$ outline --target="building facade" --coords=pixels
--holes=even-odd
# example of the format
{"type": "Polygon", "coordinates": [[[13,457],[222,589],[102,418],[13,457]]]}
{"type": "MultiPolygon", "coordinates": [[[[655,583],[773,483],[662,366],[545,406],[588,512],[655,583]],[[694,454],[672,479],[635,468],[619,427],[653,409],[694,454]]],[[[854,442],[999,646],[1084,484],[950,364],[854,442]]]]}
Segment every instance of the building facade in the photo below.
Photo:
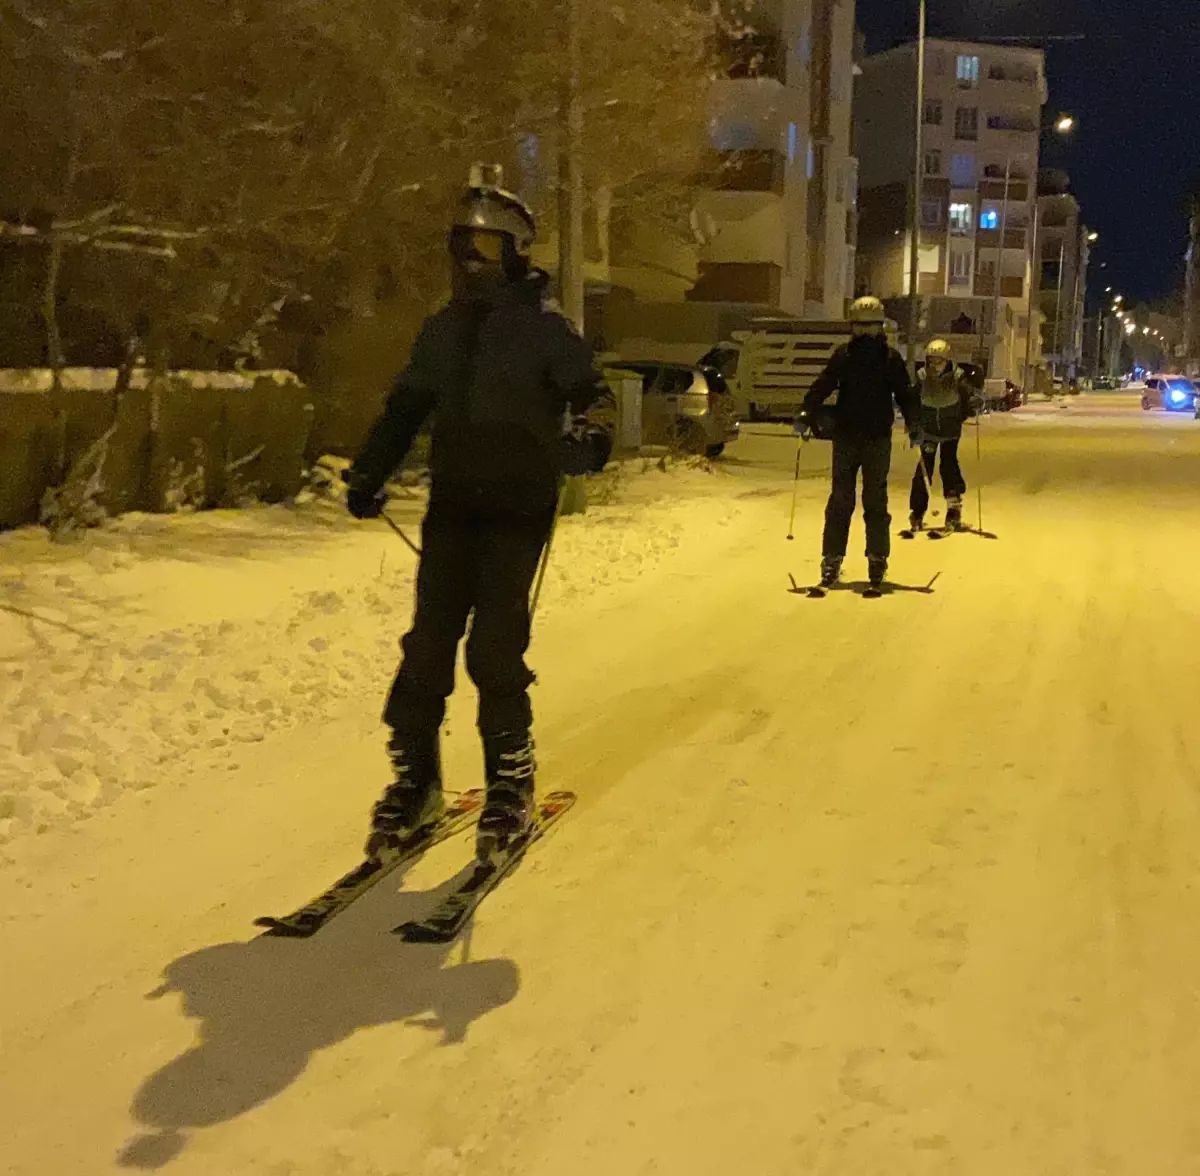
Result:
{"type": "Polygon", "coordinates": [[[1040,348],[1036,336],[1031,351],[1031,362],[1038,366],[1043,362],[1049,365],[1055,376],[1070,380],[1083,373],[1084,325],[1087,277],[1090,249],[1087,226],[1083,223],[1078,201],[1068,190],[1069,181],[1065,172],[1043,168],[1038,178],[1038,228],[1034,274],[1038,281],[1036,300],[1041,319],[1040,348]]]}
{"type": "MultiPolygon", "coordinates": [[[[949,338],[958,358],[980,363],[989,373],[1022,383],[1028,329],[1033,227],[1042,112],[1047,96],[1043,53],[1038,50],[934,39],[927,42],[921,127],[920,231],[917,243],[919,316],[916,339],[919,346],[935,335],[949,338]]],[[[855,99],[855,129],[861,163],[857,288],[886,299],[907,336],[911,251],[909,200],[915,168],[918,48],[913,43],[865,59],[855,99]]]]}
{"type": "Polygon", "coordinates": [[[738,6],[739,19],[752,33],[726,32],[719,35],[721,70],[710,86],[711,165],[706,185],[698,189],[696,201],[702,236],[698,281],[687,297],[695,301],[756,303],[796,316],[842,317],[852,288],[857,170],[851,147],[856,34],[853,0],[755,0],[748,10],[738,6]]]}
{"type": "MultiPolygon", "coordinates": [[[[854,0],[739,0],[714,17],[714,73],[708,84],[708,152],[692,189],[691,241],[672,236],[631,209],[609,219],[603,191],[595,201],[597,213],[588,226],[588,334],[595,341],[616,351],[676,359],[696,358],[758,314],[780,314],[798,318],[843,319],[853,293],[857,223],[857,163],[854,156],[852,110],[855,74],[862,41],[856,30],[854,0]]],[[[557,243],[552,234],[538,249],[537,262],[553,270],[557,243]]]]}

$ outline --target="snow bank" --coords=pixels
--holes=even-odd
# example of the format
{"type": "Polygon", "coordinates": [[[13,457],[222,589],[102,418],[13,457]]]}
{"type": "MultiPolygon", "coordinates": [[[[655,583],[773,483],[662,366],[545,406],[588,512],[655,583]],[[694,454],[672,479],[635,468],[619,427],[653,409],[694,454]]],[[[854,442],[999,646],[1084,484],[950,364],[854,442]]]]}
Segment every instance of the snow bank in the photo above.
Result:
{"type": "MultiPolygon", "coordinates": [[[[0,537],[0,842],[89,816],[128,792],[188,778],[191,753],[204,749],[233,763],[237,746],[328,717],[343,706],[379,709],[411,611],[414,558],[382,524],[355,524],[336,501],[317,499],[297,508],[273,507],[185,516],[128,515],[64,548],[33,528],[0,537]]],[[[674,467],[666,471],[629,463],[594,487],[590,511],[561,520],[540,608],[542,617],[598,595],[613,604],[666,556],[684,546],[701,549],[717,528],[734,521],[741,509],[721,491],[727,479],[701,468],[674,467]]],[[[424,500],[411,489],[392,506],[393,516],[416,538],[424,500]]]]}

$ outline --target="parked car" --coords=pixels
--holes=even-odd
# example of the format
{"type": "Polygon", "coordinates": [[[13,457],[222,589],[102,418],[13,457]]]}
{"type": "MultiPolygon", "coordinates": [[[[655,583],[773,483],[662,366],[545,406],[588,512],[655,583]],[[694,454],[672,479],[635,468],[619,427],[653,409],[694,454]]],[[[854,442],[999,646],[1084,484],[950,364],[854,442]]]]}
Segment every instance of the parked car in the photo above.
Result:
{"type": "Polygon", "coordinates": [[[1115,377],[1105,376],[1100,376],[1095,378],[1092,386],[1094,391],[1110,391],[1120,389],[1121,383],[1119,379],[1115,377]]]}
{"type": "Polygon", "coordinates": [[[1198,390],[1191,380],[1181,376],[1147,376],[1141,400],[1141,407],[1145,412],[1155,408],[1177,412],[1187,412],[1200,416],[1198,405],[1198,390]]]}
{"type": "Polygon", "coordinates": [[[740,428],[733,395],[724,376],[715,367],[654,361],[622,360],[612,365],[622,370],[635,372],[642,376],[642,425],[644,441],[649,444],[667,445],[715,459],[721,455],[726,445],[738,439],[740,428]]]}

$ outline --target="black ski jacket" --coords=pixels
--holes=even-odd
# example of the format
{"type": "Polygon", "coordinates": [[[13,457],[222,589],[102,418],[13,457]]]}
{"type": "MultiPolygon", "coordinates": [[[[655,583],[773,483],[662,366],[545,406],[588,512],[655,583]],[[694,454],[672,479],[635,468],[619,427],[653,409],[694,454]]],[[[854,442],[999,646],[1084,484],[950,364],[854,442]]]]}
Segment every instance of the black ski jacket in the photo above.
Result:
{"type": "Polygon", "coordinates": [[[920,424],[920,404],[918,396],[909,379],[904,360],[881,335],[858,336],[837,349],[804,398],[804,409],[812,417],[836,391],[838,400],[832,410],[835,423],[835,439],[870,439],[889,437],[894,423],[894,404],[899,407],[907,427],[911,430],[920,424]]]}
{"type": "Polygon", "coordinates": [[[553,509],[564,464],[578,462],[578,443],[563,435],[567,412],[574,418],[576,435],[586,434],[592,468],[602,467],[611,450],[616,401],[595,366],[590,346],[546,299],[547,275],[537,271],[481,302],[458,297],[424,322],[405,369],[395,382],[380,418],[375,422],[346,479],[351,488],[376,493],[401,464],[419,430],[432,413],[431,500],[489,513],[541,514],[553,509]],[[578,418],[588,415],[586,428],[578,418]]]}

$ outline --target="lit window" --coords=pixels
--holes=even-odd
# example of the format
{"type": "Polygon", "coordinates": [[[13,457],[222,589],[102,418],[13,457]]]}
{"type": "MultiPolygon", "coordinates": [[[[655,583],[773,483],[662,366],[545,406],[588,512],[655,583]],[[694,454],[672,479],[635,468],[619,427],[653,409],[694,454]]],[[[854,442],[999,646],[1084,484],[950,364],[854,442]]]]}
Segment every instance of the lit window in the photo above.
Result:
{"type": "Polygon", "coordinates": [[[788,134],[787,157],[789,165],[794,164],[798,146],[798,128],[796,122],[789,122],[788,127],[788,134]]]}
{"type": "Polygon", "coordinates": [[[984,230],[997,230],[999,227],[999,214],[997,210],[993,209],[984,209],[980,216],[979,227],[984,230]]]}
{"type": "Polygon", "coordinates": [[[957,59],[956,74],[958,85],[962,88],[973,88],[978,85],[980,70],[980,60],[978,56],[970,55],[959,55],[957,59]]]}
{"type": "Polygon", "coordinates": [[[950,207],[949,220],[952,233],[956,235],[970,235],[972,227],[973,206],[969,203],[952,203],[950,207]]]}

